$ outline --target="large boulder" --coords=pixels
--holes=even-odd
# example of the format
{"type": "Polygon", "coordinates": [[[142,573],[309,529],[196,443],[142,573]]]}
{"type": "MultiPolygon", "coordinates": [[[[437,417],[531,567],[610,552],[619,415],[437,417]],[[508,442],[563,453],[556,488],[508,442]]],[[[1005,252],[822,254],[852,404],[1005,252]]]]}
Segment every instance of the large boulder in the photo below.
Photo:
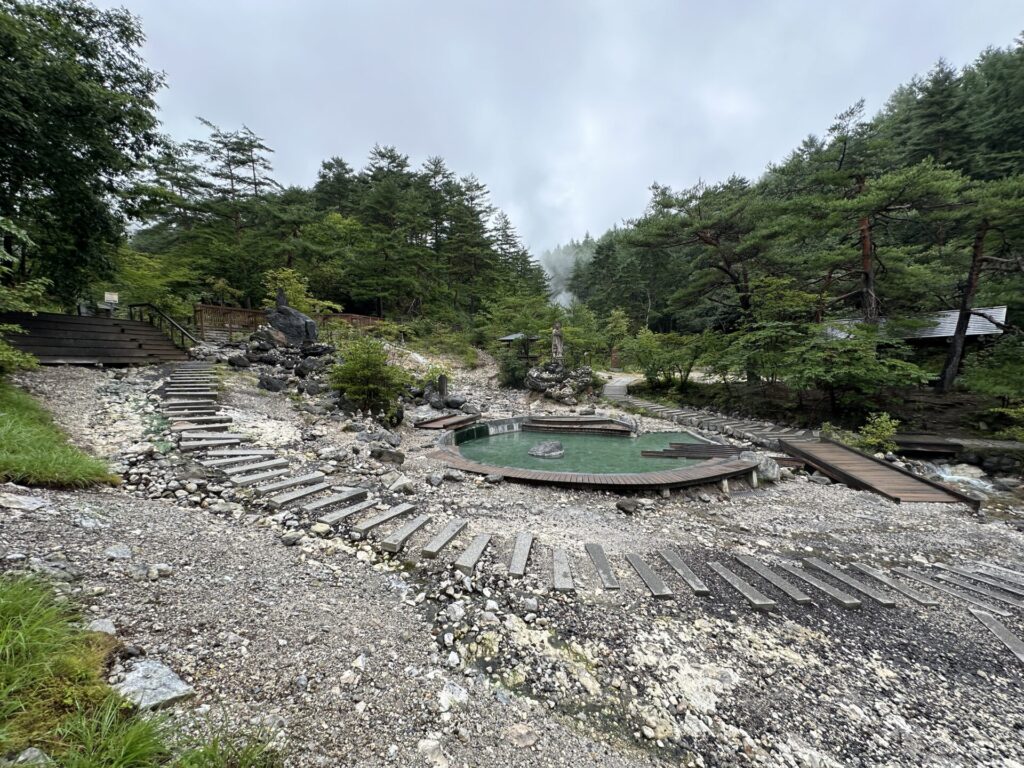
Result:
{"type": "Polygon", "coordinates": [[[291,345],[300,346],[308,342],[316,342],[318,335],[317,325],[309,316],[289,306],[278,306],[267,311],[267,321],[270,326],[280,332],[291,345]]]}
{"type": "Polygon", "coordinates": [[[740,452],[739,459],[743,461],[758,461],[757,474],[759,480],[765,482],[778,482],[781,476],[780,468],[777,462],[771,457],[765,454],[758,453],[751,451],[740,452]]]}
{"type": "Polygon", "coordinates": [[[566,368],[561,362],[549,362],[542,366],[532,368],[528,371],[525,381],[527,387],[532,390],[543,393],[545,397],[567,405],[577,405],[579,396],[591,389],[593,376],[591,368],[585,366],[575,369],[566,368]]]}

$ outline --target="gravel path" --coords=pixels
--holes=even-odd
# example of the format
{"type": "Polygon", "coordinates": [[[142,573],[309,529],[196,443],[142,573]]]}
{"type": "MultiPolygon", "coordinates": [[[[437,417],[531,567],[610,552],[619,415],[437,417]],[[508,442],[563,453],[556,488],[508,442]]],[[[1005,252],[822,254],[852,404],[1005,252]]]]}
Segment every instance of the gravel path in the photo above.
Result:
{"type": "MultiPolygon", "coordinates": [[[[397,430],[415,502],[439,524],[455,515],[470,519],[470,531],[496,534],[481,574],[469,582],[452,570],[450,558],[416,563],[380,555],[372,543],[307,537],[296,547],[281,546],[279,523],[236,506],[218,515],[190,504],[189,498],[139,499],[125,492],[47,494],[44,509],[0,516],[1,567],[22,567],[32,556],[59,573],[62,557],[82,571],[68,588],[88,601],[95,615],[113,619],[125,641],[168,663],[196,687],[199,697],[174,715],[189,729],[208,716],[273,729],[296,765],[893,765],[1024,765],[1024,669],[960,603],[943,595],[931,610],[901,599],[895,609],[867,602],[861,611],[845,611],[825,599],[800,607],[761,584],[781,605],[772,614],[755,613],[706,566],[717,560],[742,573],[732,556],[751,553],[770,565],[813,555],[840,563],[856,559],[882,567],[991,560],[1018,566],[1024,562],[1024,534],[998,520],[983,520],[957,505],[896,505],[870,494],[796,479],[726,498],[711,492],[640,498],[635,514],[623,515],[613,494],[485,483],[475,478],[433,486],[427,480],[443,468],[430,456],[434,435],[404,427],[397,430]],[[654,551],[672,544],[714,590],[707,599],[682,588],[654,551]],[[512,583],[505,573],[513,535],[524,529],[538,535],[529,577],[512,583]],[[654,601],[622,556],[639,553],[677,590],[673,600],[654,601]],[[583,541],[599,541],[613,560],[622,590],[603,591],[582,552],[583,541]],[[566,596],[550,592],[552,548],[570,549],[578,593],[566,596]],[[103,551],[115,542],[131,546],[132,560],[107,560],[103,551]],[[168,577],[132,579],[157,562],[171,565],[168,577]]],[[[314,463],[335,455],[330,471],[370,484],[392,469],[356,453],[360,424],[304,409],[309,402],[257,391],[249,373],[226,373],[224,402],[258,442],[314,463]]],[[[119,376],[90,370],[69,380],[51,369],[25,377],[71,433],[111,455],[152,428],[145,394],[156,381],[153,369],[119,376]]],[[[454,380],[493,416],[552,406],[497,389],[486,369],[454,380]]],[[[1024,610],[1012,610],[1005,623],[1024,637],[1024,610]]],[[[416,552],[433,530],[417,533],[407,551],[416,552]]],[[[670,430],[669,424],[644,418],[644,426],[670,430]]]]}

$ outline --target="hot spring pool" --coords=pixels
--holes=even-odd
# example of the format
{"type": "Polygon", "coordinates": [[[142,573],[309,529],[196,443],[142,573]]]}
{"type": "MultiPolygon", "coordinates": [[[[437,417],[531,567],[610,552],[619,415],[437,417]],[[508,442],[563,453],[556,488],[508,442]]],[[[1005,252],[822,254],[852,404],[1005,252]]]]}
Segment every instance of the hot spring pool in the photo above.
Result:
{"type": "Polygon", "coordinates": [[[591,474],[656,472],[692,466],[702,461],[680,458],[646,458],[641,456],[641,450],[656,450],[668,448],[671,442],[686,443],[702,442],[687,432],[647,433],[635,438],[595,435],[514,431],[464,441],[459,446],[459,452],[466,458],[479,463],[500,467],[513,467],[542,471],[587,473],[591,474]],[[562,458],[550,459],[535,457],[528,454],[529,449],[539,443],[556,440],[562,442],[566,454],[562,458]]]}

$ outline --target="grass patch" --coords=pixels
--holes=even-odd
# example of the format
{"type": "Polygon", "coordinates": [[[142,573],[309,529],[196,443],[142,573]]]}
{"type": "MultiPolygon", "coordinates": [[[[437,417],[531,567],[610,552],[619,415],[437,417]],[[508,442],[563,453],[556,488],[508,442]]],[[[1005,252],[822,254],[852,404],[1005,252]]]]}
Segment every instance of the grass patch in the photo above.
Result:
{"type": "Polygon", "coordinates": [[[49,414],[28,394],[0,381],[0,481],[11,481],[26,485],[59,488],[79,488],[104,483],[117,484],[118,478],[110,473],[106,463],[88,455],[68,442],[67,437],[53,422],[49,414]]]}
{"type": "Polygon", "coordinates": [[[260,741],[221,733],[199,745],[175,743],[166,718],[136,714],[128,703],[105,684],[106,663],[117,642],[113,637],[78,629],[79,613],[69,603],[60,601],[50,586],[34,578],[0,577],[0,759],[31,746],[41,749],[63,768],[279,768],[284,764],[280,754],[260,741]]]}

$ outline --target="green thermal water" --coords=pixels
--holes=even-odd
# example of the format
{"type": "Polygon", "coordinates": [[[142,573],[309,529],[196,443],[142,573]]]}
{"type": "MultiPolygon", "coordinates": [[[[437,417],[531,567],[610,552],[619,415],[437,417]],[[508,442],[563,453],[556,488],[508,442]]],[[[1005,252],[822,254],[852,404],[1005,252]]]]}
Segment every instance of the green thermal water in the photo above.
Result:
{"type": "Polygon", "coordinates": [[[635,473],[652,472],[689,466],[700,462],[693,460],[673,458],[645,458],[641,456],[641,450],[656,450],[668,448],[670,442],[695,443],[701,442],[690,433],[647,433],[635,438],[612,436],[562,434],[518,431],[470,440],[458,446],[462,455],[471,460],[496,466],[512,467],[559,472],[605,473],[635,473]],[[558,459],[537,458],[528,454],[529,449],[540,442],[556,440],[564,444],[565,456],[558,459]]]}

